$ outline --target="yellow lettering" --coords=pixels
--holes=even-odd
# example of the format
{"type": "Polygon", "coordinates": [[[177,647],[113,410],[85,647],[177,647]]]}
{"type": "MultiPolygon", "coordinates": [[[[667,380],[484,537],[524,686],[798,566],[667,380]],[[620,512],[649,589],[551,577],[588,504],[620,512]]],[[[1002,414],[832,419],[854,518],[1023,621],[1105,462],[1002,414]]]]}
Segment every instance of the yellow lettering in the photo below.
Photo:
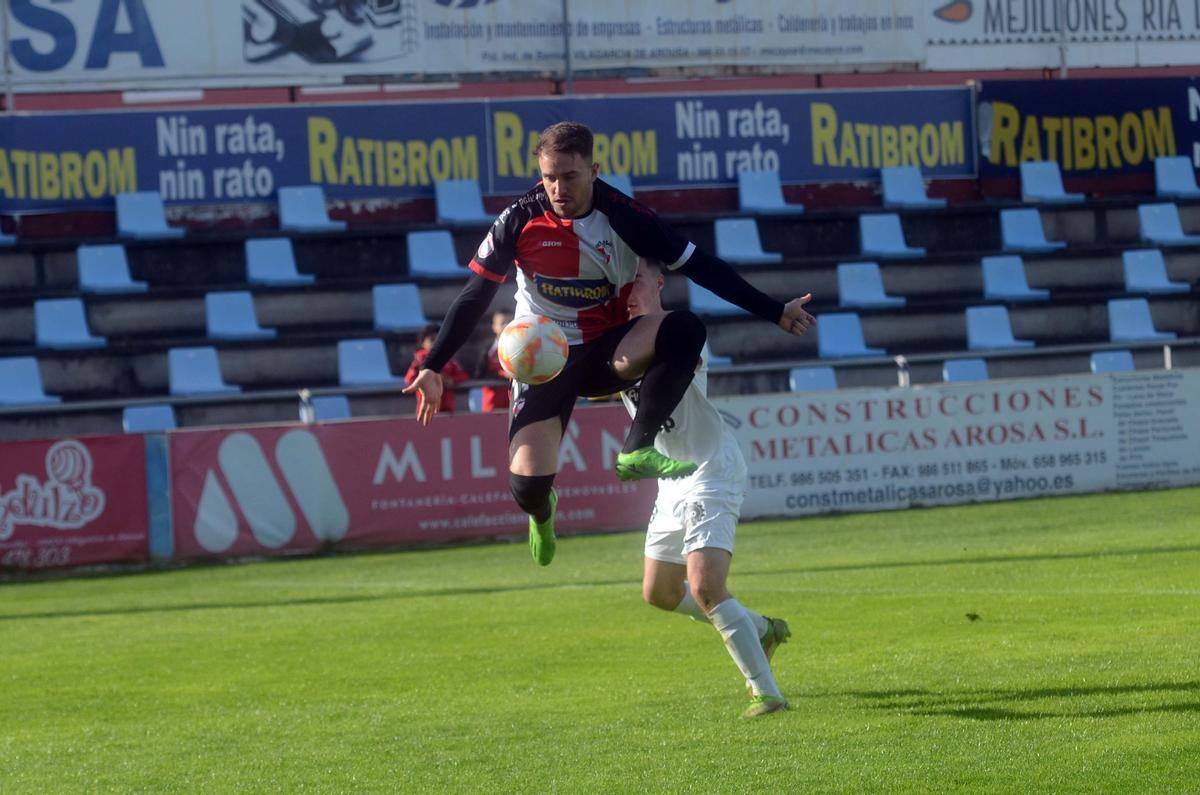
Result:
{"type": "Polygon", "coordinates": [[[479,177],[478,156],[478,148],[476,136],[467,136],[466,138],[458,137],[451,139],[451,145],[452,157],[455,164],[455,176],[459,179],[469,179],[477,181],[479,177]]]}
{"type": "Polygon", "coordinates": [[[81,199],[85,197],[82,181],[83,159],[79,153],[73,152],[63,152],[61,167],[62,186],[62,199],[81,199]]]}
{"type": "Polygon", "coordinates": [[[918,146],[918,135],[917,128],[912,125],[902,125],[900,128],[901,152],[901,165],[918,165],[919,161],[918,146]]]}
{"type": "Polygon", "coordinates": [[[634,175],[653,175],[658,173],[657,131],[653,129],[642,131],[633,131],[632,136],[632,151],[630,172],[634,175]]]}
{"type": "Polygon", "coordinates": [[[1149,108],[1142,112],[1146,134],[1148,160],[1160,156],[1174,155],[1176,151],[1176,146],[1171,117],[1170,108],[1166,106],[1162,106],[1157,109],[1157,119],[1154,111],[1149,108]]]}
{"type": "Polygon", "coordinates": [[[1126,163],[1131,164],[1141,163],[1145,152],[1145,141],[1142,128],[1136,115],[1130,111],[1122,115],[1120,126],[1120,140],[1122,153],[1126,163]]]}
{"type": "Polygon", "coordinates": [[[899,159],[898,139],[899,135],[897,128],[889,125],[881,127],[881,143],[882,155],[881,166],[896,166],[900,164],[899,159]]]}
{"type": "Polygon", "coordinates": [[[1118,149],[1118,123],[1115,117],[1110,115],[1096,117],[1096,144],[1098,160],[1098,167],[1102,169],[1120,167],[1122,163],[1118,149]]]}
{"type": "Polygon", "coordinates": [[[956,121],[952,123],[944,122],[939,123],[939,136],[941,140],[941,155],[943,164],[965,164],[965,144],[962,121],[956,121]]]}
{"type": "Polygon", "coordinates": [[[6,197],[10,199],[17,198],[14,192],[8,154],[7,149],[0,149],[0,192],[6,197]]]}
{"type": "Polygon", "coordinates": [[[407,143],[407,149],[409,165],[410,184],[419,185],[430,185],[429,173],[427,168],[429,148],[424,141],[412,140],[407,143]]]}
{"type": "Polygon", "coordinates": [[[362,179],[353,138],[343,140],[341,149],[340,166],[341,181],[345,184],[362,185],[362,179]]]}
{"type": "Polygon", "coordinates": [[[61,182],[59,174],[59,164],[58,159],[54,154],[46,153],[39,158],[39,179],[42,198],[47,199],[59,199],[61,194],[61,182]]]}
{"type": "Polygon", "coordinates": [[[853,128],[851,122],[844,122],[842,126],[840,141],[839,165],[843,166],[850,165],[857,167],[863,165],[859,158],[855,139],[852,133],[853,128]]]}
{"type": "Polygon", "coordinates": [[[396,141],[388,141],[385,148],[386,156],[387,186],[400,186],[405,184],[406,174],[403,143],[396,141]]]}
{"type": "Polygon", "coordinates": [[[1092,119],[1088,117],[1075,117],[1073,121],[1074,158],[1076,170],[1086,170],[1094,168],[1096,163],[1095,125],[1092,119]]]}
{"type": "Polygon", "coordinates": [[[938,163],[939,145],[937,128],[932,124],[923,124],[920,130],[919,146],[921,165],[927,168],[935,167],[938,163]]]}
{"type": "Polygon", "coordinates": [[[497,175],[503,177],[511,176],[525,177],[530,174],[526,167],[528,158],[527,153],[521,151],[522,142],[525,137],[523,125],[519,116],[511,112],[496,112],[493,116],[493,125],[496,142],[496,161],[497,175]]]}
{"type": "Polygon", "coordinates": [[[813,102],[810,106],[812,149],[812,157],[814,165],[822,165],[839,166],[836,150],[837,122],[837,113],[831,104],[820,102],[813,102]]]}
{"type": "Polygon", "coordinates": [[[310,179],[312,183],[341,184],[334,160],[338,139],[336,127],[330,118],[314,116],[308,118],[308,139],[310,179]]]}
{"type": "Polygon", "coordinates": [[[1037,118],[1033,116],[1028,116],[1025,121],[1020,154],[1020,162],[1033,160],[1035,161],[1042,160],[1039,131],[1037,125],[1037,118]]]}
{"type": "Polygon", "coordinates": [[[430,165],[431,175],[434,181],[445,181],[451,177],[452,160],[448,143],[443,137],[434,140],[430,146],[430,165]]]}
{"type": "Polygon", "coordinates": [[[89,198],[99,198],[106,195],[107,185],[105,162],[103,155],[99,151],[91,150],[84,157],[84,185],[89,198]]]}
{"type": "Polygon", "coordinates": [[[989,160],[994,164],[1002,164],[1008,166],[1016,166],[1019,162],[1015,145],[1020,126],[1020,115],[1015,106],[1009,103],[994,101],[992,105],[992,120],[991,143],[989,160]]]}

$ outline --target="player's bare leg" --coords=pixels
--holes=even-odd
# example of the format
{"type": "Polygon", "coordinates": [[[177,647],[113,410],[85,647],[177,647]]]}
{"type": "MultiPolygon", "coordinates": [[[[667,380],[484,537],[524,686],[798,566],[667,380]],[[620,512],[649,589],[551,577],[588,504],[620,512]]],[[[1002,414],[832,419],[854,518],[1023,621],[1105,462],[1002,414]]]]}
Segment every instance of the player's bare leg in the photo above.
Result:
{"type": "Polygon", "coordinates": [[[529,516],[529,541],[532,558],[541,566],[549,565],[555,555],[556,543],[554,524],[558,496],[551,485],[558,470],[558,455],[562,431],[561,421],[557,416],[521,427],[514,435],[509,447],[511,489],[518,504],[529,516]]]}

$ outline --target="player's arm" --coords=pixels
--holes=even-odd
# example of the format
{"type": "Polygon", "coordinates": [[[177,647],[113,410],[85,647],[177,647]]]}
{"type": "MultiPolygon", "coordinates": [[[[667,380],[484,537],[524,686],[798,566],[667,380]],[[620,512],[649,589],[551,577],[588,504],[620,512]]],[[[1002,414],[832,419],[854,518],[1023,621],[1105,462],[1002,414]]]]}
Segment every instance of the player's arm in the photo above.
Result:
{"type": "Polygon", "coordinates": [[[811,299],[811,293],[784,304],[760,291],[748,282],[725,261],[696,248],[677,270],[696,283],[733,304],[767,321],[778,325],[786,331],[795,335],[803,334],[816,320],[803,308],[811,299]]]}

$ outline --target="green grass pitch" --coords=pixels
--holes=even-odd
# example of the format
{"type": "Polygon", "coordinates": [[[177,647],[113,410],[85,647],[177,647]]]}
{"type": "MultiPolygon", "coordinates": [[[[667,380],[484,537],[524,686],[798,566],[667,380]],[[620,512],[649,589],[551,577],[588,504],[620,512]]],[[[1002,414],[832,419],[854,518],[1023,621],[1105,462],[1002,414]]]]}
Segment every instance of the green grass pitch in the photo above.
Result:
{"type": "Polygon", "coordinates": [[[789,619],[795,635],[776,655],[776,672],[794,710],[755,721],[737,720],[745,698],[739,678],[712,628],[648,607],[640,601],[641,534],[565,539],[549,569],[534,567],[524,543],[291,560],[0,585],[0,792],[658,792],[1180,792],[1200,785],[1200,489],[1134,494],[1115,494],[748,524],[740,531],[731,587],[745,605],[789,619]]]}

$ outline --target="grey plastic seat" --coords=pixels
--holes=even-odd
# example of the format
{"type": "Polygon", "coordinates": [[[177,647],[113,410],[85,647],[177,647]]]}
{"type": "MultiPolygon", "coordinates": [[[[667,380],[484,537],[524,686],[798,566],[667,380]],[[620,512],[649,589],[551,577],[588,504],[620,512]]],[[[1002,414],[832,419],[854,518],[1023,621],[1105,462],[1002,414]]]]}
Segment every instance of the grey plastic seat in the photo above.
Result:
{"type": "Polygon", "coordinates": [[[964,358],[946,360],[943,365],[942,377],[944,382],[951,383],[972,382],[989,380],[989,373],[986,361],[981,358],[964,358]]]}
{"type": "Polygon", "coordinates": [[[120,244],[106,244],[104,245],[81,245],[76,249],[77,257],[79,284],[82,291],[91,293],[114,294],[147,292],[148,286],[146,282],[133,280],[130,274],[125,247],[120,244]]]}
{"type": "Polygon", "coordinates": [[[947,203],[943,198],[929,198],[926,193],[922,176],[918,166],[889,166],[881,169],[881,175],[883,202],[885,207],[891,207],[915,209],[945,207],[947,203]]]}
{"type": "Polygon", "coordinates": [[[435,194],[436,216],[438,223],[458,226],[481,225],[490,225],[494,220],[495,216],[486,212],[483,205],[481,189],[478,181],[467,179],[460,180],[447,180],[435,182],[435,194]]]}
{"type": "Polygon", "coordinates": [[[400,284],[376,285],[372,290],[374,326],[377,331],[390,331],[409,332],[419,330],[428,323],[421,304],[419,291],[415,284],[404,283],[400,284]]]}
{"type": "Polygon", "coordinates": [[[177,429],[177,422],[173,406],[169,404],[146,404],[124,407],[122,415],[122,422],[123,430],[128,433],[149,432],[158,432],[177,429]]]}
{"type": "Polygon", "coordinates": [[[1029,287],[1026,278],[1024,264],[1021,257],[1014,255],[982,257],[981,264],[985,299],[1007,301],[1034,301],[1047,300],[1050,294],[1049,290],[1041,288],[1035,289],[1029,287]]]}
{"type": "Polygon", "coordinates": [[[915,258],[925,256],[926,248],[908,246],[904,237],[899,215],[892,213],[884,214],[867,214],[859,216],[859,225],[862,255],[866,257],[893,258],[915,258]]]}
{"type": "Polygon", "coordinates": [[[89,329],[84,304],[80,298],[66,298],[62,299],[39,299],[34,302],[36,344],[40,347],[59,349],[85,349],[105,347],[107,340],[102,336],[93,335],[89,329]]]}
{"type": "Polygon", "coordinates": [[[9,406],[30,406],[58,404],[62,402],[61,397],[46,394],[42,382],[38,360],[31,356],[0,358],[0,405],[9,406]]]}
{"type": "Polygon", "coordinates": [[[772,170],[746,170],[738,173],[737,177],[738,181],[739,211],[759,215],[791,215],[803,213],[804,205],[797,203],[789,203],[784,199],[779,172],[772,170]]]}
{"type": "Polygon", "coordinates": [[[1128,350],[1109,350],[1093,352],[1090,357],[1090,368],[1093,373],[1118,372],[1135,371],[1135,366],[1132,352],[1128,350]]]}
{"type": "Polygon", "coordinates": [[[277,190],[280,218],[280,226],[282,230],[306,233],[342,231],[347,228],[346,222],[329,219],[323,188],[317,185],[296,186],[281,187],[277,190]]]}
{"type": "Polygon", "coordinates": [[[767,252],[763,250],[756,220],[752,218],[717,219],[714,223],[714,230],[717,256],[732,264],[776,264],[783,261],[783,255],[778,252],[767,252]]]}
{"type": "Polygon", "coordinates": [[[1158,245],[1175,246],[1185,246],[1200,245],[1200,235],[1187,234],[1183,232],[1177,206],[1171,202],[1139,205],[1138,211],[1141,239],[1158,245]]]}
{"type": "Polygon", "coordinates": [[[177,347],[168,349],[168,377],[170,394],[177,396],[188,396],[235,394],[242,392],[240,387],[226,383],[221,374],[217,350],[211,346],[197,346],[193,347],[177,347]]]}
{"type": "Polygon", "coordinates": [[[689,309],[697,315],[722,316],[747,315],[746,311],[739,307],[726,301],[700,285],[688,280],[687,285],[689,309]]]}
{"type": "Polygon", "coordinates": [[[1196,174],[1190,157],[1185,156],[1160,156],[1155,158],[1155,173],[1156,195],[1166,198],[1185,198],[1189,199],[1200,198],[1200,189],[1197,185],[1196,174]]]}
{"type": "Polygon", "coordinates": [[[1110,341],[1117,342],[1167,340],[1176,339],[1176,334],[1168,331],[1158,331],[1154,326],[1148,302],[1145,298],[1131,298],[1129,299],[1112,299],[1107,302],[1110,341]]]}
{"type": "Polygon", "coordinates": [[[258,322],[252,295],[247,291],[221,291],[206,293],[205,298],[207,336],[214,339],[241,340],[257,340],[272,339],[277,335],[275,329],[261,327],[258,322]]]}
{"type": "Polygon", "coordinates": [[[156,239],[181,239],[186,233],[184,229],[169,226],[166,221],[162,197],[157,191],[140,191],[116,194],[117,231],[119,236],[145,240],[156,239]]]}
{"type": "Polygon", "coordinates": [[[967,308],[966,317],[968,349],[985,351],[996,350],[1033,348],[1036,344],[1032,341],[1014,338],[1007,309],[1002,306],[976,306],[967,308]]]}
{"type": "Polygon", "coordinates": [[[304,286],[313,284],[316,280],[313,275],[298,272],[291,240],[286,237],[246,239],[244,249],[248,282],[255,285],[284,287],[289,286],[304,286]]]}
{"type": "Polygon", "coordinates": [[[310,397],[314,418],[318,421],[326,421],[348,419],[352,417],[349,399],[346,395],[318,395],[310,397]]]}
{"type": "Polygon", "coordinates": [[[1034,203],[1081,203],[1085,198],[1083,194],[1066,192],[1063,186],[1061,174],[1057,161],[1027,161],[1021,163],[1019,168],[1022,196],[1022,201],[1034,203]]]}
{"type": "Polygon", "coordinates": [[[378,338],[339,340],[337,348],[339,383],[344,386],[374,385],[402,383],[401,379],[392,374],[383,341],[378,338]]]}
{"type": "Polygon", "coordinates": [[[1002,246],[1005,251],[1024,253],[1044,253],[1059,250],[1066,247],[1067,243],[1060,241],[1050,241],[1046,239],[1039,212],[1033,208],[1014,208],[1001,210],[1000,215],[1002,238],[1002,246]]]}
{"type": "Polygon", "coordinates": [[[856,312],[845,313],[825,313],[817,316],[816,328],[819,358],[826,359],[858,358],[886,355],[886,349],[866,346],[860,320],[856,312]]]}
{"type": "Polygon", "coordinates": [[[460,267],[456,255],[452,236],[445,230],[410,232],[406,238],[406,247],[409,276],[425,278],[450,278],[461,279],[465,274],[464,268],[460,267]]]}
{"type": "Polygon", "coordinates": [[[859,262],[857,263],[840,263],[837,267],[837,276],[839,303],[842,307],[867,308],[894,308],[903,307],[906,303],[906,298],[887,295],[884,290],[879,264],[872,262],[859,262]]]}
{"type": "Polygon", "coordinates": [[[1124,280],[1126,292],[1135,293],[1165,294],[1190,292],[1191,288],[1188,283],[1171,281],[1168,275],[1165,262],[1161,250],[1149,250],[1127,251],[1122,254],[1124,280]]]}
{"type": "Polygon", "coordinates": [[[834,369],[829,366],[810,366],[793,368],[789,372],[789,390],[796,393],[831,390],[836,390],[838,386],[834,369]]]}

